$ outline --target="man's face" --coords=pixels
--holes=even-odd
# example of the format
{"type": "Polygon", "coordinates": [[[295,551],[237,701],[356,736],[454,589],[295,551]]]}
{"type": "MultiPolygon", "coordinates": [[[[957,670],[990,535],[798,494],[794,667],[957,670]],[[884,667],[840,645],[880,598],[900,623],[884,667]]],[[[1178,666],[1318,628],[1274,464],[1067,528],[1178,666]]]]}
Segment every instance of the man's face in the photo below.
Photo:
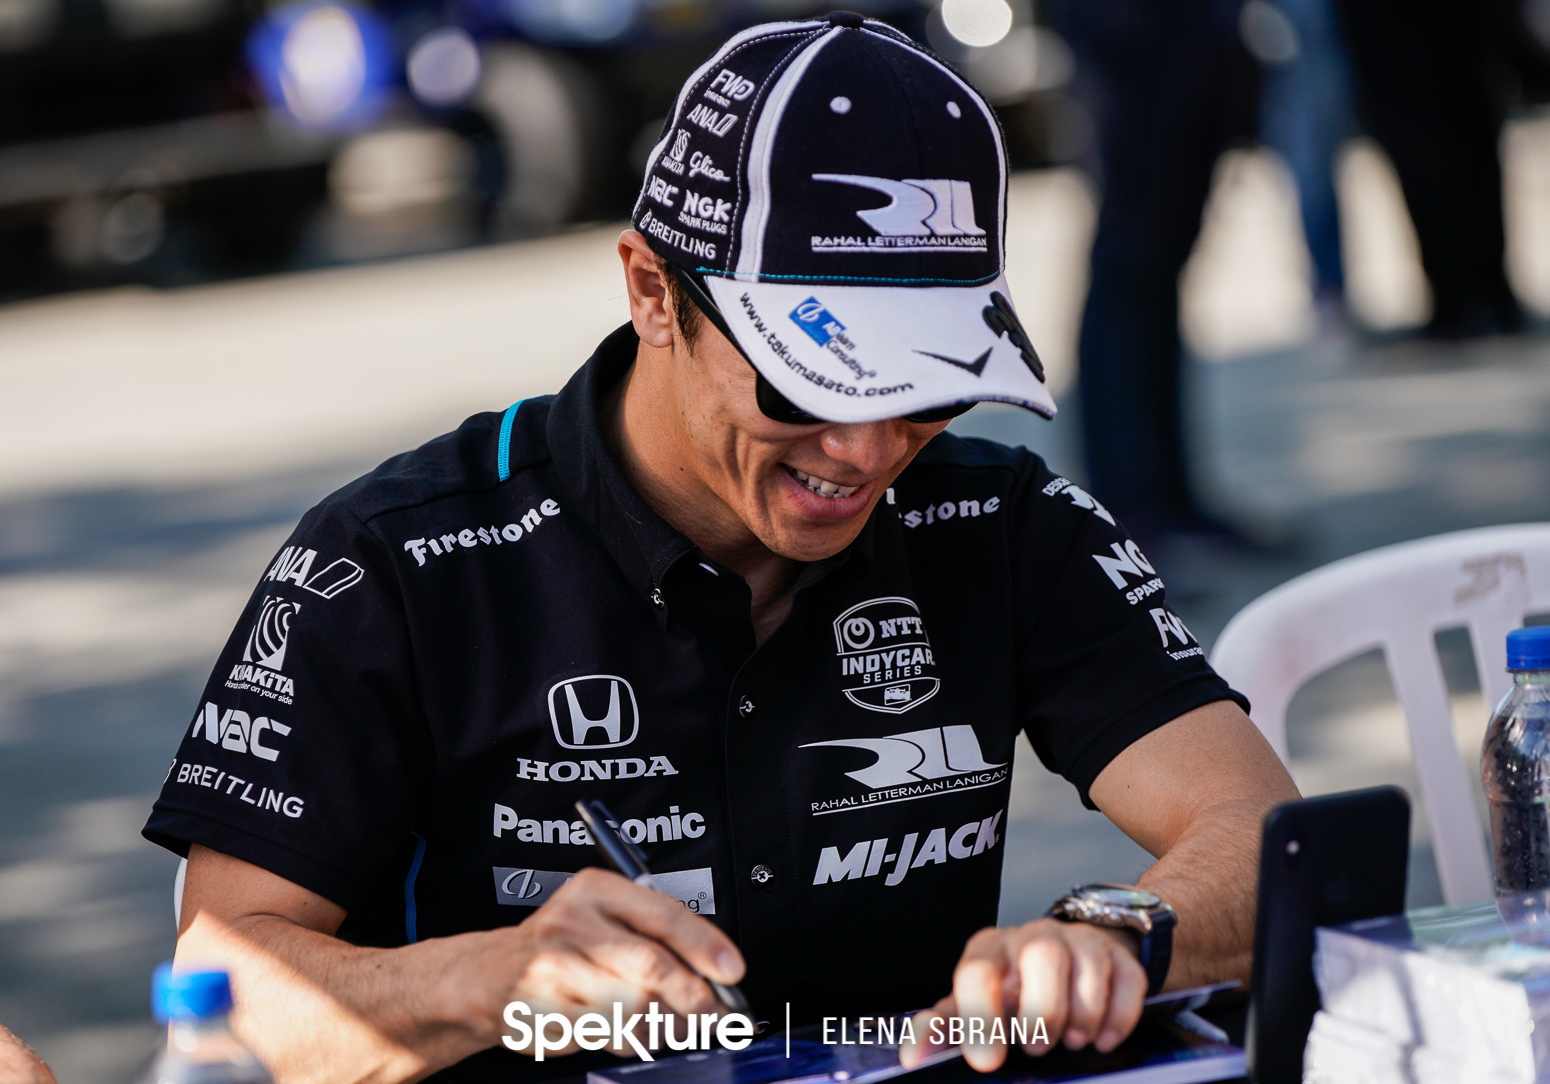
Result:
{"type": "Polygon", "coordinates": [[[683,423],[690,462],[684,464],[768,550],[797,561],[815,561],[838,553],[858,535],[874,506],[919,450],[949,423],[911,423],[899,418],[861,424],[788,425],[763,416],[755,400],[756,374],[744,357],[708,320],[703,323],[692,355],[675,345],[671,380],[683,423]]]}

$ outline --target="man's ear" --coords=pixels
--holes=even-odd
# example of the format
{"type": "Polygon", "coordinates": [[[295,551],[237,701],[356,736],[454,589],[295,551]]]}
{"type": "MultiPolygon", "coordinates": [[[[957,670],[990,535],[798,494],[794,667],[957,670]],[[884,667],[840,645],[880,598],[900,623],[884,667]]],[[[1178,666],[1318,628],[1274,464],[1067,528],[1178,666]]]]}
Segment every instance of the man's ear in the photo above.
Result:
{"type": "Polygon", "coordinates": [[[666,349],[673,347],[673,321],[667,298],[667,288],[658,270],[659,260],[640,232],[628,228],[619,236],[618,249],[623,265],[633,325],[642,342],[653,347],[666,349]]]}

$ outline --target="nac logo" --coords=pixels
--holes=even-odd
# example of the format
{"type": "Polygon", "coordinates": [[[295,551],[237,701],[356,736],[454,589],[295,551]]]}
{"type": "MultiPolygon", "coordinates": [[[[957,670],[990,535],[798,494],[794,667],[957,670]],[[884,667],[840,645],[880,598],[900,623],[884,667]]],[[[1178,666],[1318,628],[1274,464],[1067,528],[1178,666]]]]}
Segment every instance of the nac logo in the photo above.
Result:
{"type": "Polygon", "coordinates": [[[548,691],[548,705],[556,741],[563,747],[573,749],[617,748],[630,744],[637,737],[639,720],[636,698],[628,681],[613,675],[590,675],[560,681],[548,691]]]}
{"type": "Polygon", "coordinates": [[[983,237],[987,231],[977,226],[970,182],[948,179],[916,179],[896,180],[856,175],[814,174],[812,179],[872,189],[890,196],[890,202],[882,207],[858,210],[856,214],[879,234],[885,236],[983,237]]]}
{"type": "Polygon", "coordinates": [[[252,718],[247,712],[237,709],[227,709],[223,712],[214,702],[207,702],[194,717],[189,737],[196,738],[202,736],[210,743],[235,752],[248,754],[273,763],[278,760],[280,750],[264,744],[264,731],[283,737],[291,733],[291,727],[265,717],[252,718]]]}
{"type": "Polygon", "coordinates": [[[299,613],[300,605],[274,596],[265,596],[260,613],[244,648],[242,661],[277,671],[282,670],[292,619],[299,613]]]}

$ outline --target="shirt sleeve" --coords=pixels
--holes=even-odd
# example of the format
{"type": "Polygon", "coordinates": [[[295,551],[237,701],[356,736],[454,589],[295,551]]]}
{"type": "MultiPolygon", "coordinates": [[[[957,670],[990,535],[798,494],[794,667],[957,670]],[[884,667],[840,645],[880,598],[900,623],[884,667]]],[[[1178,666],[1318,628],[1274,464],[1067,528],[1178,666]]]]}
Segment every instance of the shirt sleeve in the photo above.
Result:
{"type": "Polygon", "coordinates": [[[306,516],[259,581],[196,706],[144,832],[145,837],[184,856],[195,842],[261,867],[352,910],[408,836],[426,788],[432,750],[416,693],[412,655],[402,596],[386,553],[364,525],[346,510],[326,504],[306,516]]]}
{"type": "Polygon", "coordinates": [[[1075,785],[1085,806],[1095,808],[1088,792],[1093,781],[1116,755],[1142,736],[1193,709],[1215,701],[1233,699],[1247,710],[1248,702],[1213,671],[1193,633],[1168,606],[1164,584],[1147,557],[1101,504],[1078,486],[1038,465],[1022,482],[1027,488],[1017,501],[1013,545],[1021,566],[1017,570],[1022,725],[1041,761],[1075,785]]]}

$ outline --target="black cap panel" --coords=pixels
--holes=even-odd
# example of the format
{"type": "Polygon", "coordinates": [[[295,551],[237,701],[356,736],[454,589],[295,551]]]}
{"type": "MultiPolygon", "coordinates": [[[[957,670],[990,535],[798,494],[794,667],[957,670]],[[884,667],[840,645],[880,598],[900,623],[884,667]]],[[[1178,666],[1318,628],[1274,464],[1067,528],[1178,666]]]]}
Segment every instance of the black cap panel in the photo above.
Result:
{"type": "Polygon", "coordinates": [[[826,20],[758,26],[733,38],[687,82],[647,171],[633,221],[659,255],[685,269],[785,281],[911,286],[970,285],[992,281],[1003,265],[1004,155],[996,120],[976,93],[921,47],[884,23],[851,28],[849,21],[826,20]]]}
{"type": "Polygon", "coordinates": [[[825,23],[805,22],[759,27],[732,38],[685,86],[650,161],[633,216],[634,225],[645,235],[654,251],[673,264],[690,269],[724,270],[729,267],[740,213],[747,201],[746,165],[751,133],[767,93],[793,55],[830,29],[825,23]]]}
{"type": "Polygon", "coordinates": [[[845,31],[825,45],[821,61],[810,66],[792,94],[780,120],[769,169],[770,211],[758,275],[786,280],[911,285],[987,282],[1002,266],[1000,227],[1002,190],[1001,155],[995,123],[964,84],[915,47],[864,31],[845,31]]]}

